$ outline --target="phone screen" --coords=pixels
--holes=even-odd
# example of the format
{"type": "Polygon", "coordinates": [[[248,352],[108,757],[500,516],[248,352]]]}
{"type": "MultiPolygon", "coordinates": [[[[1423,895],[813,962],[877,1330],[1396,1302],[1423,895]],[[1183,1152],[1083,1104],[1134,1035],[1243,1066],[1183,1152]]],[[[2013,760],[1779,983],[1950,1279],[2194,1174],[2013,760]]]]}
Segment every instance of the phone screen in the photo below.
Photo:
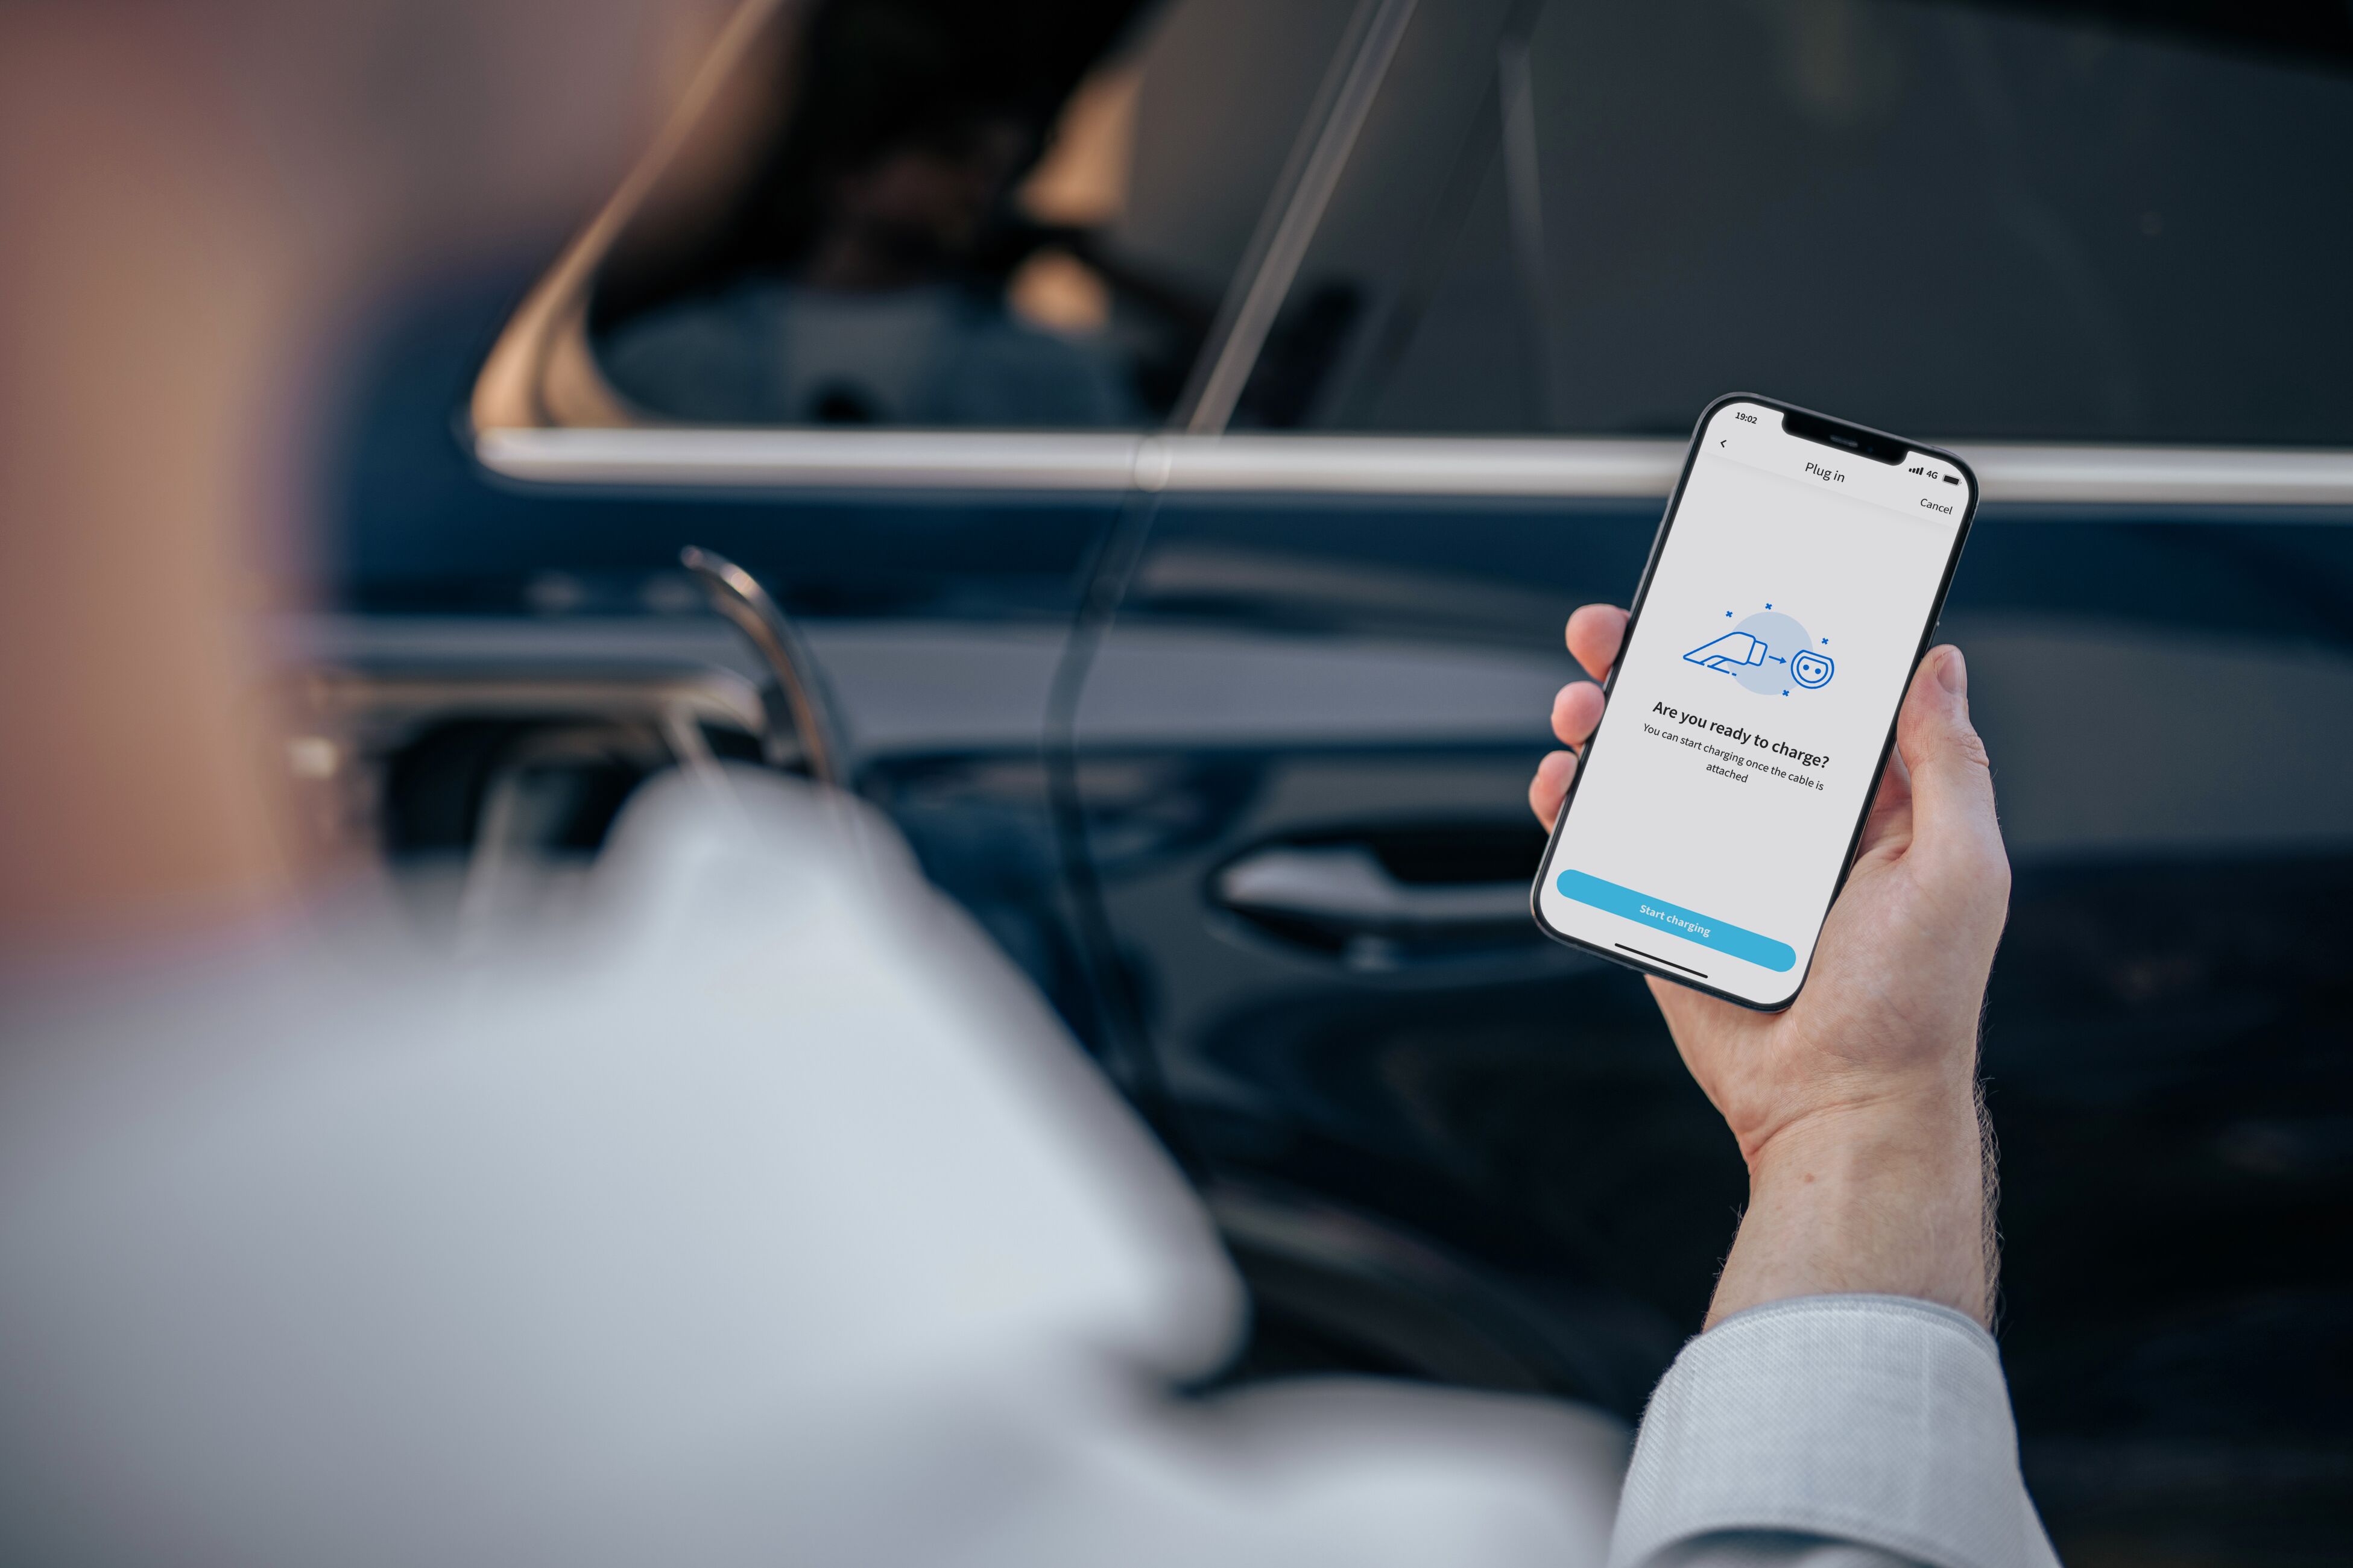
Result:
{"type": "Polygon", "coordinates": [[[1785,413],[1808,430],[1855,431],[1759,401],[1721,403],[1704,421],[1631,620],[1603,721],[1587,749],[1536,886],[1535,912],[1552,934],[1757,1006],[1781,1006],[1797,994],[1873,790],[1899,704],[1933,626],[1976,499],[1974,478],[1950,456],[1882,438],[1859,452],[1785,429],[1785,413]]]}

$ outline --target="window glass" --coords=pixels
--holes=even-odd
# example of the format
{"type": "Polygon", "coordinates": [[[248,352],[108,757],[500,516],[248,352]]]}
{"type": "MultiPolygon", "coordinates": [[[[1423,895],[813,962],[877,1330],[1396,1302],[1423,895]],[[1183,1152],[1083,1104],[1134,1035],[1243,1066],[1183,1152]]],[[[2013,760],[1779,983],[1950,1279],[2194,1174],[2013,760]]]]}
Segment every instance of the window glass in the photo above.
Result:
{"type": "Polygon", "coordinates": [[[1678,433],[1719,393],[1752,389],[1925,437],[2353,444],[2353,292],[2345,284],[2353,226],[2353,73],[2344,54],[2240,35],[2221,7],[2168,8],[2209,27],[2151,31],[2063,8],[1844,0],[1551,0],[1551,4],[1463,8],[1442,41],[1428,16],[1409,40],[1366,135],[1285,306],[1293,320],[1337,294],[1357,301],[1355,318],[1308,388],[1280,407],[1245,398],[1245,423],[1378,430],[1678,433]],[[1436,94],[1413,72],[1444,52],[1478,89],[1436,94]]]}
{"type": "Polygon", "coordinates": [[[602,376],[635,413],[654,420],[724,424],[1099,427],[1158,424],[1178,395],[1347,22],[1351,0],[1172,0],[1157,5],[1080,0],[826,0],[811,8],[788,7],[741,69],[756,102],[713,112],[731,148],[682,160],[670,184],[715,185],[718,195],[658,191],[599,276],[589,327],[602,376]]]}

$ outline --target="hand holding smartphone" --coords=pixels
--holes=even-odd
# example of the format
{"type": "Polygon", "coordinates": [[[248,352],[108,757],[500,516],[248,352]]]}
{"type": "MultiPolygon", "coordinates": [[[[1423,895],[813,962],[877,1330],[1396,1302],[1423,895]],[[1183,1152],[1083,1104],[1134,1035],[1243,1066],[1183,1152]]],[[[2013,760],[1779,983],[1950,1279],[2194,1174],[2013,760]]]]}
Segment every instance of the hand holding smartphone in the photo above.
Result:
{"type": "MultiPolygon", "coordinates": [[[[1749,1201],[1710,1309],[1709,1325],[1753,1306],[1797,1296],[1861,1292],[1926,1298],[1987,1321],[1998,1264],[1976,1078],[1978,1022],[2010,889],[1986,752],[1969,721],[1967,667],[1957,648],[1936,647],[1915,675],[1897,718],[1897,758],[1883,770],[1850,876],[1821,931],[1809,984],[1786,1011],[1757,1011],[1655,976],[1649,984],[1683,1060],[1736,1138],[1750,1173],[1749,1201]]],[[[1596,679],[1607,677],[1620,653],[1626,612],[1588,605],[1568,625],[1570,650],[1596,679]]],[[[1569,746],[1586,744],[1605,710],[1595,686],[1567,687],[1555,705],[1555,732],[1569,746]]],[[[1530,784],[1530,803],[1541,821],[1555,821],[1578,759],[1566,751],[1547,758],[1530,784]]]]}
{"type": "Polygon", "coordinates": [[[1721,398],[1705,412],[1657,536],[1605,688],[1609,705],[1569,786],[1531,899],[1537,924],[1554,938],[1754,1009],[1786,1008],[1805,984],[1825,919],[1855,853],[1894,734],[1897,708],[1936,624],[1976,504],[1975,477],[1953,455],[1755,396],[1721,398]]]}

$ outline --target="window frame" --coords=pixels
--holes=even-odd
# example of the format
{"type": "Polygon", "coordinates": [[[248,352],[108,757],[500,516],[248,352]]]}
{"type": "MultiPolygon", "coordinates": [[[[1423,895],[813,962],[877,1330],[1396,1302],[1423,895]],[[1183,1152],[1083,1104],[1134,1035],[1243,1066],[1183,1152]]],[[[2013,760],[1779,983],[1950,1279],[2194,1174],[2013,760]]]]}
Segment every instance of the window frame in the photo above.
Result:
{"type": "MultiPolygon", "coordinates": [[[[1082,494],[1153,493],[1451,497],[1471,500],[1662,499],[1669,493],[1687,444],[1680,439],[1560,436],[1437,437],[1228,433],[1232,412],[1309,247],[1419,0],[1359,0],[1175,412],[1162,429],[1127,432],[653,425],[638,421],[600,375],[587,335],[588,300],[598,268],[761,34],[791,0],[746,0],[728,21],[670,119],[617,189],[523,298],[488,354],[472,388],[465,433],[477,463],[501,479],[537,486],[790,491],[891,490],[1082,494]]],[[[2090,506],[2353,509],[2353,448],[1963,442],[1953,444],[1978,473],[1987,502],[2090,506]]]]}

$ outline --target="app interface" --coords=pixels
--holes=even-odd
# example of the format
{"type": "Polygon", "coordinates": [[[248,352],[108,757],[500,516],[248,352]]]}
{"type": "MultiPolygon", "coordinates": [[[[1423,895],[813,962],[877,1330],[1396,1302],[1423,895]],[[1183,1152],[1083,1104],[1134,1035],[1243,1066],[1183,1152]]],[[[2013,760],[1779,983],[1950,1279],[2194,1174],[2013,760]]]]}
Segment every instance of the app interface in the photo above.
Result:
{"type": "Polygon", "coordinates": [[[1778,410],[1737,402],[1722,407],[1707,424],[1596,739],[1537,894],[1544,919],[1563,934],[1632,954],[1754,1002],[1775,1004],[1793,995],[1804,974],[1969,502],[1968,481],[1942,458],[1913,451],[1894,465],[1785,433],[1778,410]]]}

